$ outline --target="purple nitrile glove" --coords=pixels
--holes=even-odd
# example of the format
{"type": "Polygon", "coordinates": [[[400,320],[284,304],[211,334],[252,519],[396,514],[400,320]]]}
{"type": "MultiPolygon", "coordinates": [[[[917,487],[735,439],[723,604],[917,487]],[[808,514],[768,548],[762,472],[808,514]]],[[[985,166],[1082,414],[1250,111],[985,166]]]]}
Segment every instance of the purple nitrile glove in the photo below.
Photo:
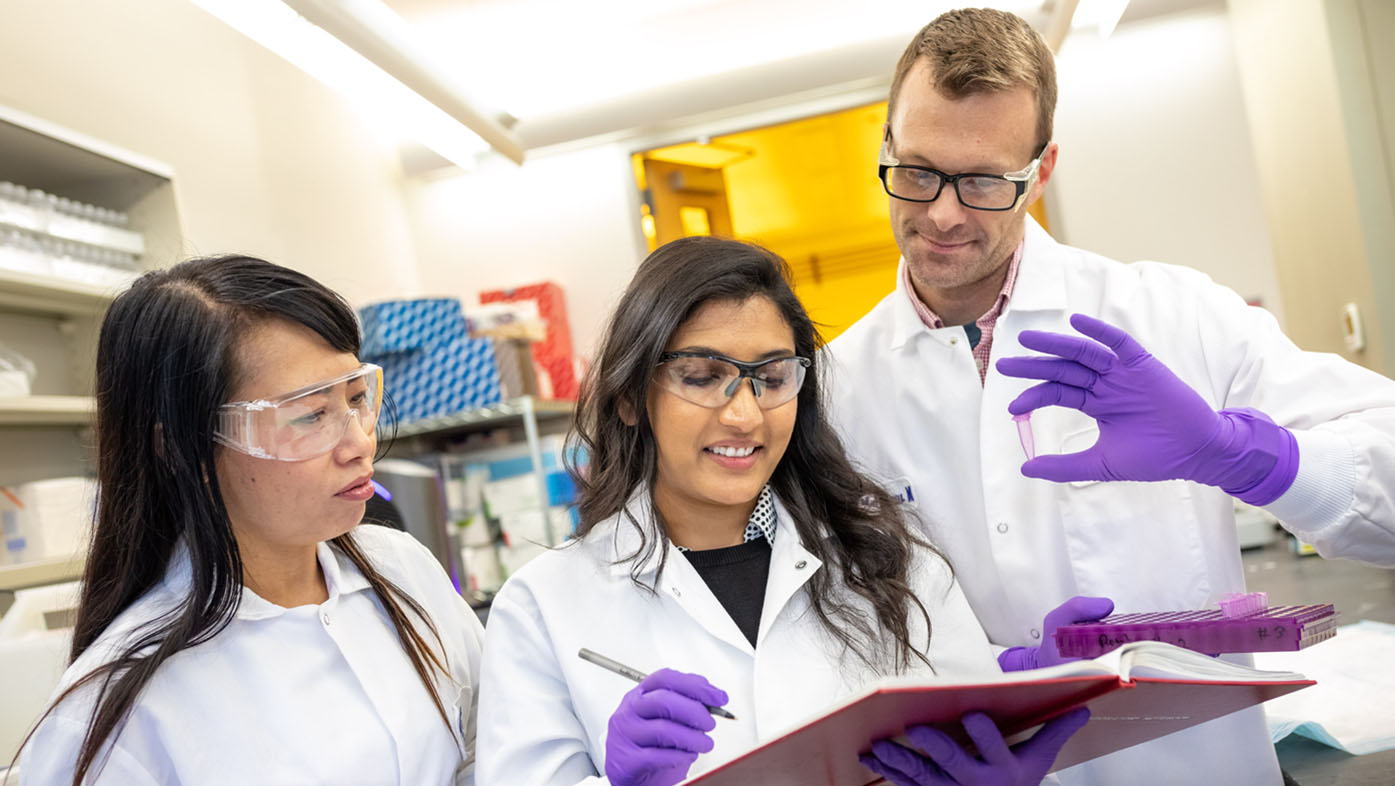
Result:
{"type": "Polygon", "coordinates": [[[1047,380],[1024,391],[1007,407],[1013,416],[1056,404],[1077,409],[1097,420],[1100,433],[1097,443],[1085,451],[1064,455],[1041,455],[1022,464],[1023,475],[1058,482],[1094,480],[1154,481],[1180,479],[1216,486],[1247,503],[1261,507],[1275,501],[1293,483],[1298,467],[1298,448],[1293,435],[1260,412],[1246,408],[1215,411],[1195,392],[1123,330],[1090,316],[1074,314],[1070,324],[1087,338],[1041,331],[1022,331],[1018,340],[1023,346],[1052,356],[1001,358],[995,367],[1006,376],[1047,380]]]}
{"type": "Polygon", "coordinates": [[[1048,722],[1028,740],[1009,748],[991,718],[980,712],[966,713],[961,719],[964,729],[977,748],[978,756],[971,756],[945,733],[930,726],[914,726],[906,728],[906,737],[920,752],[888,740],[874,741],[871,754],[859,756],[863,765],[896,786],[1037,786],[1046,775],[1064,743],[1089,720],[1089,710],[1082,706],[1048,722]]]}
{"type": "Polygon", "coordinates": [[[625,695],[609,720],[605,759],[605,773],[612,786],[670,786],[684,780],[698,755],[712,750],[714,743],[706,733],[716,726],[707,706],[723,706],[728,700],[726,693],[714,687],[703,676],[664,669],[651,674],[625,695]]]}
{"type": "Polygon", "coordinates": [[[1114,609],[1113,601],[1107,597],[1075,596],[1046,614],[1042,628],[1042,644],[1035,647],[1012,647],[999,654],[998,661],[1004,672],[1042,668],[1077,659],[1061,657],[1053,634],[1060,627],[1071,623],[1097,621],[1109,615],[1114,609]]]}

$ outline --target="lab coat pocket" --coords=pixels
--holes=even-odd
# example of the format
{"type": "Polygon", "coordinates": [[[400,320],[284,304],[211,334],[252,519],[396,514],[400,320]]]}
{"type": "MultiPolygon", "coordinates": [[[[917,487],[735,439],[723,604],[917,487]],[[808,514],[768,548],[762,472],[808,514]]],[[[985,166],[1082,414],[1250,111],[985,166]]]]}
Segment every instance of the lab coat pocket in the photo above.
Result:
{"type": "MultiPolygon", "coordinates": [[[[1089,425],[1069,431],[1059,440],[1058,454],[1069,454],[1087,450],[1097,442],[1100,434],[1098,425],[1091,419],[1089,425]]],[[[1067,482],[1070,487],[1081,488],[1087,487],[1103,482],[1099,480],[1081,480],[1067,482]]]]}
{"type": "Polygon", "coordinates": [[[1057,486],[1067,547],[1078,594],[1107,596],[1113,598],[1117,608],[1132,611],[1184,609],[1204,607],[1212,593],[1196,504],[1190,485],[1182,481],[1152,482],[1092,482],[1057,486]]]}

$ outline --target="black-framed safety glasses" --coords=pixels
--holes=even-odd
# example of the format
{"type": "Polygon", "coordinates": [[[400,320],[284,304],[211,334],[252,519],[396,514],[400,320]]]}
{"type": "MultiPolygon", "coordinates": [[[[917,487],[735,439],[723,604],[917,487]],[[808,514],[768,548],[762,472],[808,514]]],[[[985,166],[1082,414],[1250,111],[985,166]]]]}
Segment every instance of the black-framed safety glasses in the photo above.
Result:
{"type": "Polygon", "coordinates": [[[891,153],[891,138],[889,129],[884,138],[879,159],[878,175],[887,193],[892,197],[906,201],[922,203],[934,202],[948,183],[953,188],[960,203],[969,208],[986,211],[1018,210],[1038,174],[1041,160],[1051,143],[1045,143],[1030,163],[1022,170],[1001,174],[967,172],[952,175],[930,167],[901,164],[891,153]]]}
{"type": "Polygon", "coordinates": [[[772,409],[793,400],[801,389],[811,362],[808,358],[796,356],[779,357],[759,362],[742,362],[726,356],[696,351],[665,352],[656,366],[654,379],[664,389],[691,403],[708,408],[721,408],[736,394],[743,379],[748,379],[760,409],[772,409]]]}

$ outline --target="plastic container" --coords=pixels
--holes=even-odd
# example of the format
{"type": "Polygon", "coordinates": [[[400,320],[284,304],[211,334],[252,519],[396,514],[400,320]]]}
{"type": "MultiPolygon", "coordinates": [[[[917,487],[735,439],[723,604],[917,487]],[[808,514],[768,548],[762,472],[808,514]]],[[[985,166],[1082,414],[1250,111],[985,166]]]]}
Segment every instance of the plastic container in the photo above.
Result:
{"type": "Polygon", "coordinates": [[[1221,609],[1124,614],[1111,616],[1097,622],[1072,624],[1059,628],[1054,635],[1061,656],[1091,658],[1107,653],[1123,644],[1136,641],[1160,641],[1208,654],[1290,651],[1304,648],[1334,636],[1338,616],[1331,604],[1277,606],[1229,619],[1221,609]]]}

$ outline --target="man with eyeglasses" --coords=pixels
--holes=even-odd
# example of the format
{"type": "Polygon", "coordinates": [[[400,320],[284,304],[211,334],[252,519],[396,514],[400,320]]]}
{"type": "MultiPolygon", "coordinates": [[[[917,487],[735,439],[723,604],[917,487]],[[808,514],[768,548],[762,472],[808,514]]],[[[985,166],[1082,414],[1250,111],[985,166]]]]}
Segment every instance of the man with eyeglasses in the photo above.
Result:
{"type": "MultiPolygon", "coordinates": [[[[921,515],[934,542],[942,548],[1008,671],[1060,662],[1052,637],[1056,625],[1108,615],[1110,598],[1120,612],[1202,608],[1245,588],[1231,497],[1266,508],[1324,555],[1395,567],[1395,382],[1331,355],[1302,352],[1283,335],[1272,316],[1191,269],[1154,263],[1126,265],[1057,243],[1025,213],[1054,173],[1060,151],[1051,139],[1056,90],[1053,57],[1039,35],[1013,14],[985,9],[946,12],[921,31],[904,52],[893,79],[879,168],[901,257],[895,291],[831,344],[834,411],[851,453],[921,515]]],[[[1256,707],[1057,773],[1065,784],[1278,784],[1282,778],[1261,709],[1256,707]]],[[[918,786],[917,776],[901,773],[892,783],[918,786]]]]}

